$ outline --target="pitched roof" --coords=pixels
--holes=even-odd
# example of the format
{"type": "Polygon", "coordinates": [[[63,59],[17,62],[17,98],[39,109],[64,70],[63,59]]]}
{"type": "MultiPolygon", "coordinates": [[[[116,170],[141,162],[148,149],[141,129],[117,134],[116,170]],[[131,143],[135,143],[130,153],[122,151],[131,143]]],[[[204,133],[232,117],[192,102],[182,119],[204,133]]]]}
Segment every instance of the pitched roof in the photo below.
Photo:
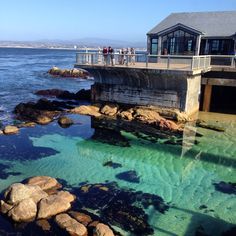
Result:
{"type": "Polygon", "coordinates": [[[236,11],[223,11],[221,12],[203,12],[181,13],[173,13],[171,14],[157,25],[151,30],[146,34],[156,34],[166,29],[178,24],[181,24],[201,32],[206,36],[210,37],[223,36],[223,37],[228,36],[233,36],[236,32],[236,11]]]}

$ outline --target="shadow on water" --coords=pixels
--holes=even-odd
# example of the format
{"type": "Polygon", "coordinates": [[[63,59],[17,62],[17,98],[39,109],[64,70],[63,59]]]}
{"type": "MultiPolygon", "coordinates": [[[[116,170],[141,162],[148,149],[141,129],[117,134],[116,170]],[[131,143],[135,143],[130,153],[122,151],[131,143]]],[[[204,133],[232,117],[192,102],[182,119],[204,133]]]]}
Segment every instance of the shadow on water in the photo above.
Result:
{"type": "Polygon", "coordinates": [[[0,155],[0,159],[9,161],[16,160],[24,161],[27,160],[33,160],[38,159],[52,155],[54,155],[58,153],[59,152],[51,148],[43,147],[35,147],[30,139],[29,133],[25,130],[21,130],[21,133],[18,135],[0,136],[1,150],[0,155]]]}
{"type": "Polygon", "coordinates": [[[8,177],[12,175],[14,176],[21,175],[21,173],[19,172],[9,172],[11,171],[7,170],[11,168],[11,165],[7,164],[8,165],[4,164],[1,164],[0,162],[0,179],[7,179],[8,177]]]}
{"type": "Polygon", "coordinates": [[[172,208],[173,208],[178,211],[186,213],[191,215],[191,220],[185,232],[184,236],[194,235],[197,236],[217,236],[217,235],[225,236],[236,235],[234,234],[230,234],[231,229],[235,234],[235,227],[236,225],[229,223],[218,218],[214,217],[201,213],[196,212],[189,210],[173,206],[172,208]]]}

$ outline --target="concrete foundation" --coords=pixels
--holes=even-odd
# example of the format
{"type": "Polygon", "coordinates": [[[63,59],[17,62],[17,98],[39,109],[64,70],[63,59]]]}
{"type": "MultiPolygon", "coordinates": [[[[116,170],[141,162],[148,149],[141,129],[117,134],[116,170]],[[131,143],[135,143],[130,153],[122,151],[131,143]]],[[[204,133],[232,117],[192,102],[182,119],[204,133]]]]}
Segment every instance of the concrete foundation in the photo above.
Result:
{"type": "Polygon", "coordinates": [[[167,108],[176,109],[189,115],[195,113],[199,108],[199,99],[201,80],[201,74],[193,74],[192,72],[168,70],[140,69],[128,68],[106,67],[94,68],[90,66],[86,69],[94,76],[95,82],[92,88],[92,99],[96,102],[109,102],[135,105],[156,106],[162,108],[167,108]]]}

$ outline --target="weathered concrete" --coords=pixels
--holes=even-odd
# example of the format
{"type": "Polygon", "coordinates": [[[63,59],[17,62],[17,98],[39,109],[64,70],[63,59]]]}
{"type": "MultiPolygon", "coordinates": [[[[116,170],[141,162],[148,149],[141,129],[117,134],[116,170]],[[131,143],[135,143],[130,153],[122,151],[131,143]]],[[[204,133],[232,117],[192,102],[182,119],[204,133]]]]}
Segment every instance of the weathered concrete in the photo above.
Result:
{"type": "Polygon", "coordinates": [[[201,75],[186,71],[163,70],[127,68],[107,67],[94,68],[90,65],[87,69],[95,77],[95,83],[92,87],[92,100],[100,102],[113,102],[125,104],[140,105],[150,105],[159,107],[172,108],[178,109],[182,112],[189,114],[191,114],[197,111],[199,107],[199,103],[198,98],[200,91],[201,75]]]}

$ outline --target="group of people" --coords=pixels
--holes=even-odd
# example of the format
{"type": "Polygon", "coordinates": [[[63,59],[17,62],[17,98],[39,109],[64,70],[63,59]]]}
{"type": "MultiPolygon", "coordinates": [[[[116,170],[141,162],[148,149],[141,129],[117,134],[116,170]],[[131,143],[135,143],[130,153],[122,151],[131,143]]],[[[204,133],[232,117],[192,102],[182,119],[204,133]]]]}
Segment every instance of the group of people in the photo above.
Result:
{"type": "MultiPolygon", "coordinates": [[[[131,65],[135,65],[135,52],[134,48],[123,48],[119,50],[118,59],[118,64],[121,65],[128,65],[129,62],[131,65]]],[[[103,48],[102,52],[104,65],[110,65],[114,66],[115,65],[115,61],[114,50],[110,45],[107,49],[107,47],[103,47],[103,48]]]]}

